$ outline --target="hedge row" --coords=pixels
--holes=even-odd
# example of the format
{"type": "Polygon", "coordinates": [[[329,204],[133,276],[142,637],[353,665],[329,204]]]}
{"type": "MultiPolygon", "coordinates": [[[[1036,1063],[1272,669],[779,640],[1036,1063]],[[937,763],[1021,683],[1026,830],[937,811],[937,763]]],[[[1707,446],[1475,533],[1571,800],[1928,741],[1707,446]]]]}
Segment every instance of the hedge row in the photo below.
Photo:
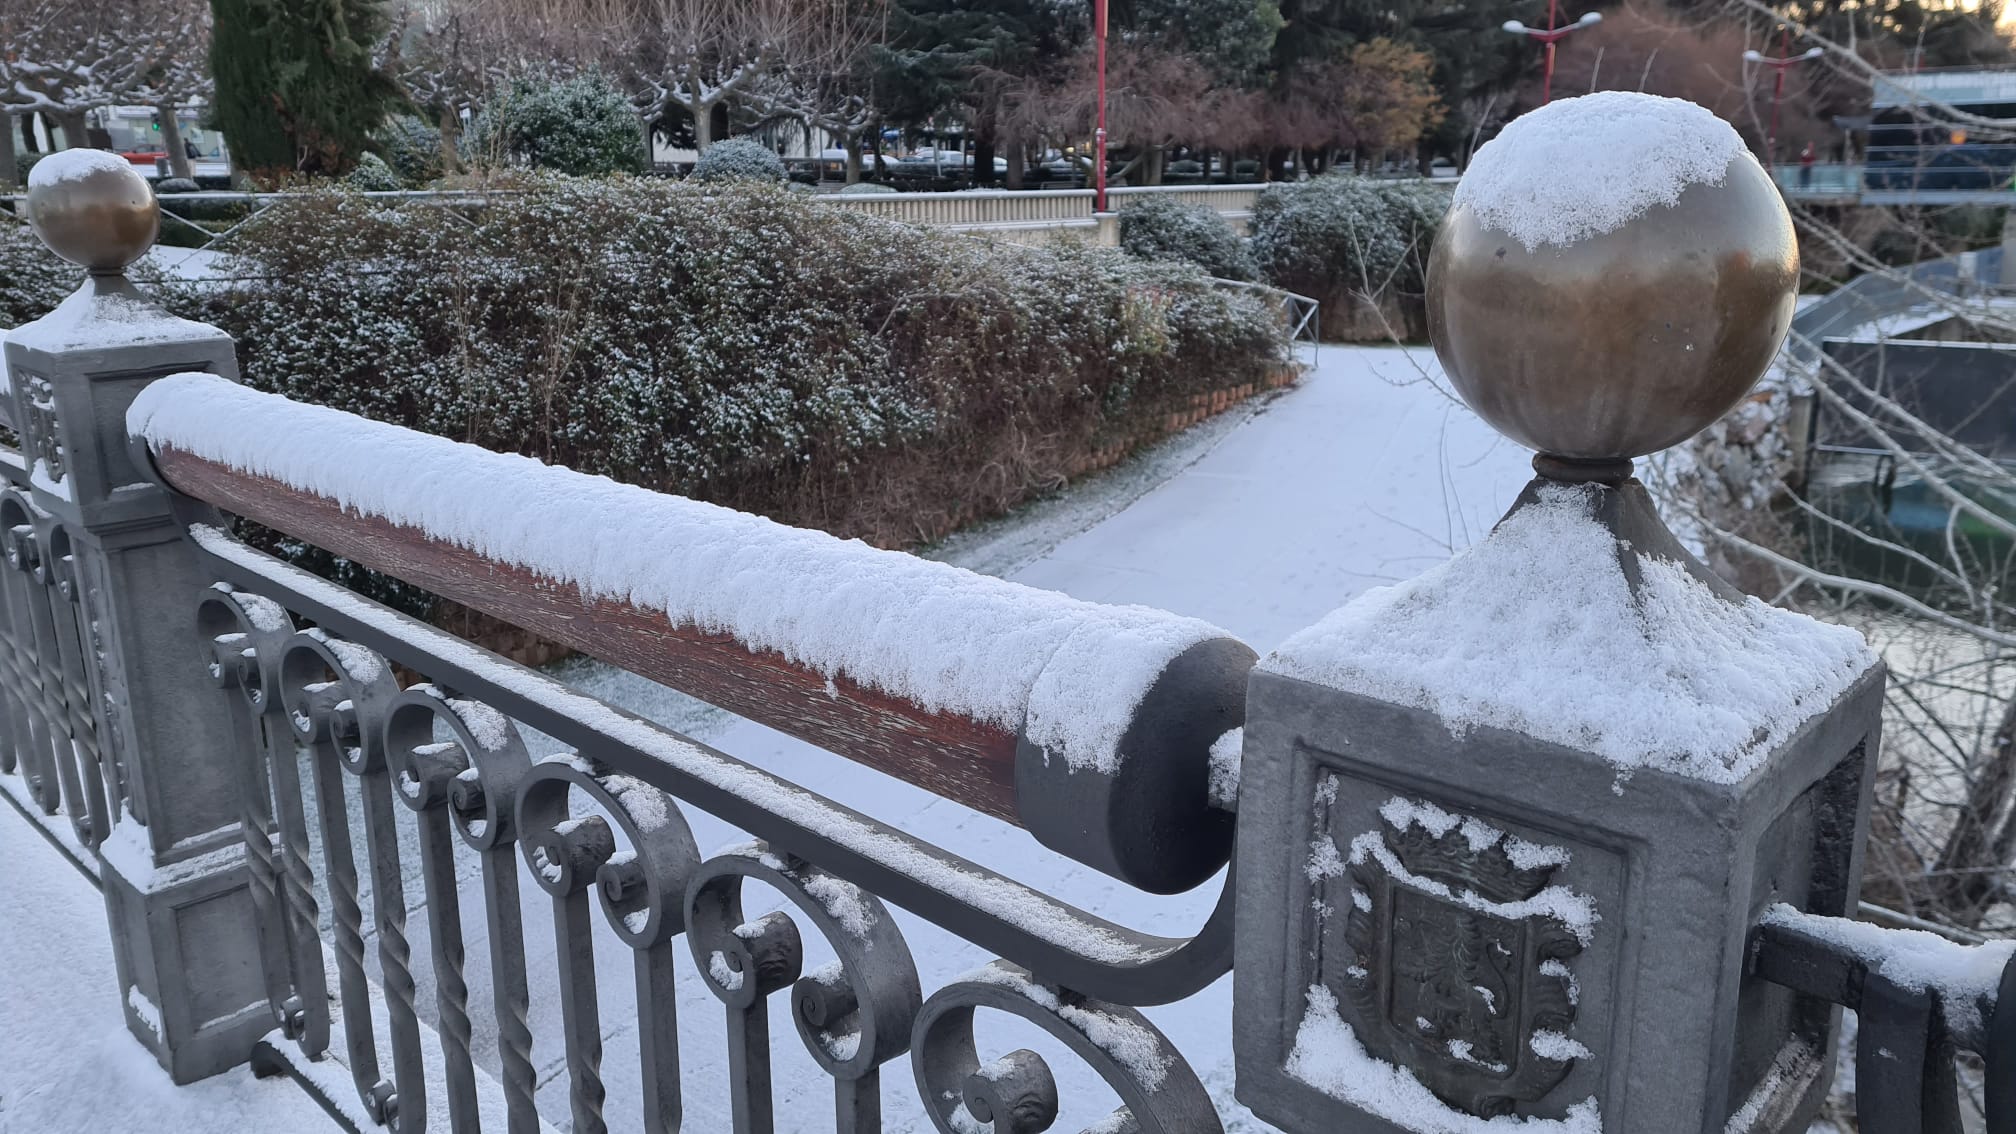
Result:
{"type": "MultiPolygon", "coordinates": [[[[1263,387],[1288,361],[1277,314],[1263,301],[1217,287],[1200,271],[1088,248],[1002,246],[889,222],[756,184],[721,190],[644,179],[580,180],[536,179],[477,208],[415,203],[393,209],[341,188],[301,192],[269,208],[227,240],[237,279],[156,284],[171,309],[222,327],[236,338],[245,381],[267,391],[891,546],[911,546],[1055,488],[1092,459],[1157,437],[1202,394],[1263,387]]],[[[11,224],[0,248],[0,313],[13,322],[41,313],[74,281],[11,224]]]]}
{"type": "Polygon", "coordinates": [[[1120,215],[1122,246],[1132,253],[1155,260],[1191,263],[1214,275],[1235,279],[1256,279],[1321,301],[1322,337],[1335,341],[1419,340],[1427,337],[1422,299],[1428,254],[1450,198],[1446,188],[1422,182],[1381,180],[1331,173],[1302,183],[1270,185],[1253,211],[1251,241],[1240,241],[1211,207],[1158,199],[1130,205],[1120,215]]]}

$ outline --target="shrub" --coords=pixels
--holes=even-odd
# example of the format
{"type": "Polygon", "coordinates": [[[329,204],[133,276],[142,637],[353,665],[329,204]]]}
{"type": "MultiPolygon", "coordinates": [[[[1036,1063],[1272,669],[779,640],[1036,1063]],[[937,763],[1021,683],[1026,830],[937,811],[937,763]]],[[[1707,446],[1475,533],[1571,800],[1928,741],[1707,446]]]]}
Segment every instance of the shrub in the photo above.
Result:
{"type": "Polygon", "coordinates": [[[1212,276],[1248,282],[1256,277],[1252,257],[1245,245],[1217,211],[1207,206],[1185,203],[1166,195],[1152,194],[1131,200],[1119,213],[1119,245],[1130,254],[1153,260],[1184,262],[1196,265],[1212,276]]]}
{"type": "Polygon", "coordinates": [[[889,194],[899,192],[894,187],[875,182],[862,181],[844,186],[839,192],[842,195],[866,195],[889,194]]]}
{"type": "Polygon", "coordinates": [[[154,189],[157,195],[166,195],[199,192],[201,187],[192,179],[172,177],[157,180],[154,184],[154,189]]]}
{"type": "Polygon", "coordinates": [[[785,165],[777,154],[756,140],[745,136],[725,139],[712,143],[699,155],[691,175],[692,179],[701,183],[741,180],[768,182],[780,182],[786,179],[785,165]]]}
{"type": "Polygon", "coordinates": [[[77,287],[83,277],[83,271],[54,256],[25,223],[10,215],[0,214],[0,329],[13,328],[45,314],[77,287]]]}
{"type": "Polygon", "coordinates": [[[1426,336],[1423,303],[1427,257],[1450,197],[1445,188],[1414,181],[1388,181],[1332,173],[1299,184],[1274,186],[1261,195],[1253,216],[1252,253],[1263,278],[1276,285],[1320,300],[1325,337],[1341,339],[1385,338],[1392,332],[1415,340],[1426,336]]]}
{"type": "Polygon", "coordinates": [[[465,158],[482,167],[516,164],[578,176],[592,176],[641,171],[646,162],[642,126],[623,93],[609,79],[596,71],[560,82],[525,76],[514,79],[507,90],[481,109],[464,138],[465,158]]]}
{"type": "Polygon", "coordinates": [[[1192,267],[1144,262],[1107,249],[1008,247],[888,222],[763,186],[725,194],[668,182],[535,179],[462,219],[441,209],[383,210],[352,193],[311,189],[275,204],[223,246],[261,267],[232,282],[170,285],[166,297],[180,313],[218,324],[236,336],[245,380],[253,386],[433,432],[888,545],[910,544],[1007,507],[1085,467],[1091,455],[1151,438],[1201,393],[1264,381],[1286,358],[1279,326],[1265,303],[1218,289],[1192,267]]]}
{"type": "Polygon", "coordinates": [[[415,116],[402,115],[391,118],[377,136],[386,162],[407,187],[419,187],[444,176],[441,133],[438,128],[415,116]]]}
{"type": "Polygon", "coordinates": [[[394,169],[376,154],[367,152],[362,157],[355,168],[344,179],[349,186],[360,191],[377,192],[397,191],[407,188],[406,183],[394,169]]]}

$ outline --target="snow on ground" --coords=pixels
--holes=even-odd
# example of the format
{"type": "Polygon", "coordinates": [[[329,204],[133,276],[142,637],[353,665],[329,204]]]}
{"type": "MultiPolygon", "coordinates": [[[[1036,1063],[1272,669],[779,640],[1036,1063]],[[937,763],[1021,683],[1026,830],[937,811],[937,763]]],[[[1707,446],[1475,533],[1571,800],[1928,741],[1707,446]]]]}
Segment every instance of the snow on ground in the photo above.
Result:
{"type": "Polygon", "coordinates": [[[162,1134],[232,1131],[310,1132],[335,1129],[322,1110],[290,1080],[259,1081],[246,1067],[179,1089],[128,1030],[100,896],[90,882],[11,807],[0,802],[0,859],[7,879],[0,887],[0,1032],[0,1131],[147,1131],[162,1134]]]}

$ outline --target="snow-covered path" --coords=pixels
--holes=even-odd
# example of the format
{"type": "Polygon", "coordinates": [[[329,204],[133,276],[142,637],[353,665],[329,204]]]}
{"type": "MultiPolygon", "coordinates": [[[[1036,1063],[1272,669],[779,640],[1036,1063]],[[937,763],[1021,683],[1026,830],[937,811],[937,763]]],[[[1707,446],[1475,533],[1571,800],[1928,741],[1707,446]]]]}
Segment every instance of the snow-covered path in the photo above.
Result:
{"type": "Polygon", "coordinates": [[[335,1129],[321,1109],[289,1079],[257,1080],[246,1067],[180,1089],[128,1032],[100,895],[93,885],[9,804],[0,800],[0,1130],[9,1134],[89,1130],[195,1134],[212,1131],[312,1132],[335,1129]]]}

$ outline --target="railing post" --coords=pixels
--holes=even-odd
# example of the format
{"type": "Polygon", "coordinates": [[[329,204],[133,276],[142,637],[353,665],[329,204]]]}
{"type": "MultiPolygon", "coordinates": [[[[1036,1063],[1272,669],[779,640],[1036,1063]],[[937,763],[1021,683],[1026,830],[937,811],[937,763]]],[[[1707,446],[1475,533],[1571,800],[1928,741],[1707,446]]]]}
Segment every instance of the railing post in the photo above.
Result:
{"type": "MultiPolygon", "coordinates": [[[[1521,184],[1483,149],[1470,175],[1486,188],[1457,198],[1430,256],[1427,308],[1436,350],[1452,385],[1489,424],[1535,450],[1538,474],[1497,528],[1469,552],[1415,580],[1361,596],[1264,658],[1250,682],[1239,799],[1235,1036],[1239,1100],[1292,1134],[1475,1130],[1502,1116],[1566,1134],[1804,1131],[1830,1082],[1839,1013],[1828,1002],[1774,985],[1751,973],[1751,930],[1776,902],[1831,916],[1854,915],[1877,751],[1884,671],[1858,635],[1740,595],[1690,555],[1660,521],[1631,459],[1682,442],[1740,400],[1775,355],[1789,326],[1798,274],[1793,225],[1769,176],[1705,110],[1684,136],[1653,140],[1641,163],[1658,163],[1687,143],[1728,154],[1725,167],[1681,178],[1673,199],[1577,232],[1570,203],[1499,212],[1489,186],[1529,202],[1566,202],[1573,186],[1521,184]]],[[[1531,117],[1566,139],[1597,130],[1564,102],[1531,117]]],[[[1514,122],[1492,147],[1545,144],[1514,122]]],[[[1545,176],[1583,177],[1566,162],[1545,176]]]]}
{"type": "Polygon", "coordinates": [[[128,801],[99,846],[102,885],[128,1026],[180,1084],[211,1075],[247,1060],[258,1037],[273,1027],[262,985],[260,955],[238,824],[237,745],[245,744],[209,683],[188,611],[209,580],[171,512],[169,499],[136,465],[126,442],[125,409],[144,385],[174,372],[204,370],[236,378],[233,342],[214,327],[171,317],[134,289],[122,271],[151,247],[160,223],[152,191],[122,157],[81,149],[51,156],[31,175],[27,206],[30,224],[53,251],[90,272],[83,286],[49,315],[11,332],[5,347],[14,409],[37,506],[49,513],[70,542],[93,717],[103,753],[121,771],[128,801]]]}

